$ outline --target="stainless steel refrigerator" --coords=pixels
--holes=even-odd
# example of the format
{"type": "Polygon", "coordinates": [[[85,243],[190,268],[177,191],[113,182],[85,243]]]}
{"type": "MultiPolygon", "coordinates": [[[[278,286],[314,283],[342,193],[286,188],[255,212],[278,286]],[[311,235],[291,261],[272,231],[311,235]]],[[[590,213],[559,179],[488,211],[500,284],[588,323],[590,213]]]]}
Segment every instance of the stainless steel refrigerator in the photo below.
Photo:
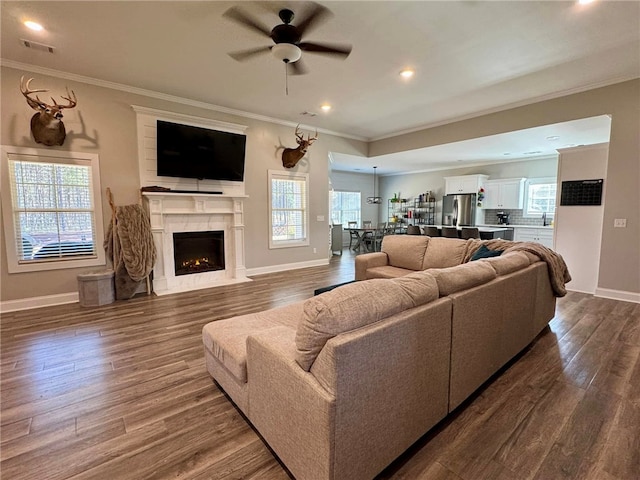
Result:
{"type": "Polygon", "coordinates": [[[476,226],[476,193],[472,194],[463,194],[445,195],[443,198],[442,225],[449,226],[476,226]]]}

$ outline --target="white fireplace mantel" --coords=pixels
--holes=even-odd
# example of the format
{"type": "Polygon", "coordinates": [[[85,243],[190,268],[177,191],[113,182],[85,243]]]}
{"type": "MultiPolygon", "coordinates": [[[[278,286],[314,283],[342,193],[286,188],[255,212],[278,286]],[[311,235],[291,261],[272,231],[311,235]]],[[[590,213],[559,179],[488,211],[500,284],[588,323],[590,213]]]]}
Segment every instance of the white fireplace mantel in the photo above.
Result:
{"type": "Polygon", "coordinates": [[[244,225],[243,202],[247,195],[234,195],[194,193],[154,192],[147,191],[142,193],[149,212],[152,233],[158,254],[154,270],[153,286],[155,294],[162,295],[218,286],[227,284],[250,281],[246,276],[244,241],[244,225]],[[173,234],[177,232],[199,232],[202,231],[224,231],[225,257],[225,270],[175,276],[173,234]]]}

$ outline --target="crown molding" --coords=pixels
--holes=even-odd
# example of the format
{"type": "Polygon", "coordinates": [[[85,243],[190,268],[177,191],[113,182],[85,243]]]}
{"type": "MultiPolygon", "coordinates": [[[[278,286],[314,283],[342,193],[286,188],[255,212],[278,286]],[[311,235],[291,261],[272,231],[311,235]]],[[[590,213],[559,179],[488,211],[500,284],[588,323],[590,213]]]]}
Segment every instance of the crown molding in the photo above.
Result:
{"type": "MultiPolygon", "coordinates": [[[[67,80],[125,92],[203,109],[269,123],[290,127],[300,126],[305,129],[315,129],[317,127],[244,111],[168,94],[146,89],[72,73],[0,58],[0,66],[59,78],[67,80]]],[[[369,142],[369,138],[318,128],[319,133],[360,141],[369,142]]]]}

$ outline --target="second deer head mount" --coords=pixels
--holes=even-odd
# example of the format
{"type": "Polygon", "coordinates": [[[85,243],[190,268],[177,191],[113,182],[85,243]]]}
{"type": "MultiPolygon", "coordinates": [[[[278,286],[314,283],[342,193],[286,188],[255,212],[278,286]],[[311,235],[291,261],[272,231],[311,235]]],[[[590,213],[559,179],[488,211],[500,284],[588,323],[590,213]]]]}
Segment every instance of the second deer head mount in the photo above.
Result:
{"type": "Polygon", "coordinates": [[[309,134],[306,140],[304,139],[304,135],[299,132],[299,125],[297,125],[295,131],[296,140],[298,144],[298,148],[285,148],[282,153],[282,163],[285,168],[292,168],[296,166],[299,161],[306,153],[309,147],[318,137],[317,129],[313,138],[309,134]]]}
{"type": "Polygon", "coordinates": [[[35,98],[29,96],[35,93],[48,92],[44,89],[30,90],[31,77],[25,84],[24,75],[21,79],[20,90],[25,97],[29,106],[38,112],[31,117],[31,131],[35,141],[43,144],[47,146],[63,145],[66,135],[65,127],[61,120],[63,117],[62,110],[66,108],[74,108],[77,104],[75,93],[67,89],[67,96],[61,97],[68,102],[66,105],[60,105],[52,98],[53,105],[47,104],[40,100],[36,94],[35,98]]]}

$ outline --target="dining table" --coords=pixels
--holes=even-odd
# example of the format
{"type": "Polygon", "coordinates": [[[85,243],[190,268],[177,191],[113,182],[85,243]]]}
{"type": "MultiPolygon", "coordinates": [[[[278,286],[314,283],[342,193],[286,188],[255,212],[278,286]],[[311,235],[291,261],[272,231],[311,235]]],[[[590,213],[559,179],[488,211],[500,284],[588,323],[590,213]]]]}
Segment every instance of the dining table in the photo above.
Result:
{"type": "MultiPolygon", "coordinates": [[[[356,231],[358,235],[358,238],[355,244],[353,245],[352,250],[359,251],[363,248],[367,251],[370,251],[366,245],[365,238],[368,232],[373,234],[374,238],[377,232],[382,230],[375,227],[345,227],[344,230],[350,232],[356,231]]],[[[374,251],[375,249],[375,242],[374,244],[374,251]]]]}

